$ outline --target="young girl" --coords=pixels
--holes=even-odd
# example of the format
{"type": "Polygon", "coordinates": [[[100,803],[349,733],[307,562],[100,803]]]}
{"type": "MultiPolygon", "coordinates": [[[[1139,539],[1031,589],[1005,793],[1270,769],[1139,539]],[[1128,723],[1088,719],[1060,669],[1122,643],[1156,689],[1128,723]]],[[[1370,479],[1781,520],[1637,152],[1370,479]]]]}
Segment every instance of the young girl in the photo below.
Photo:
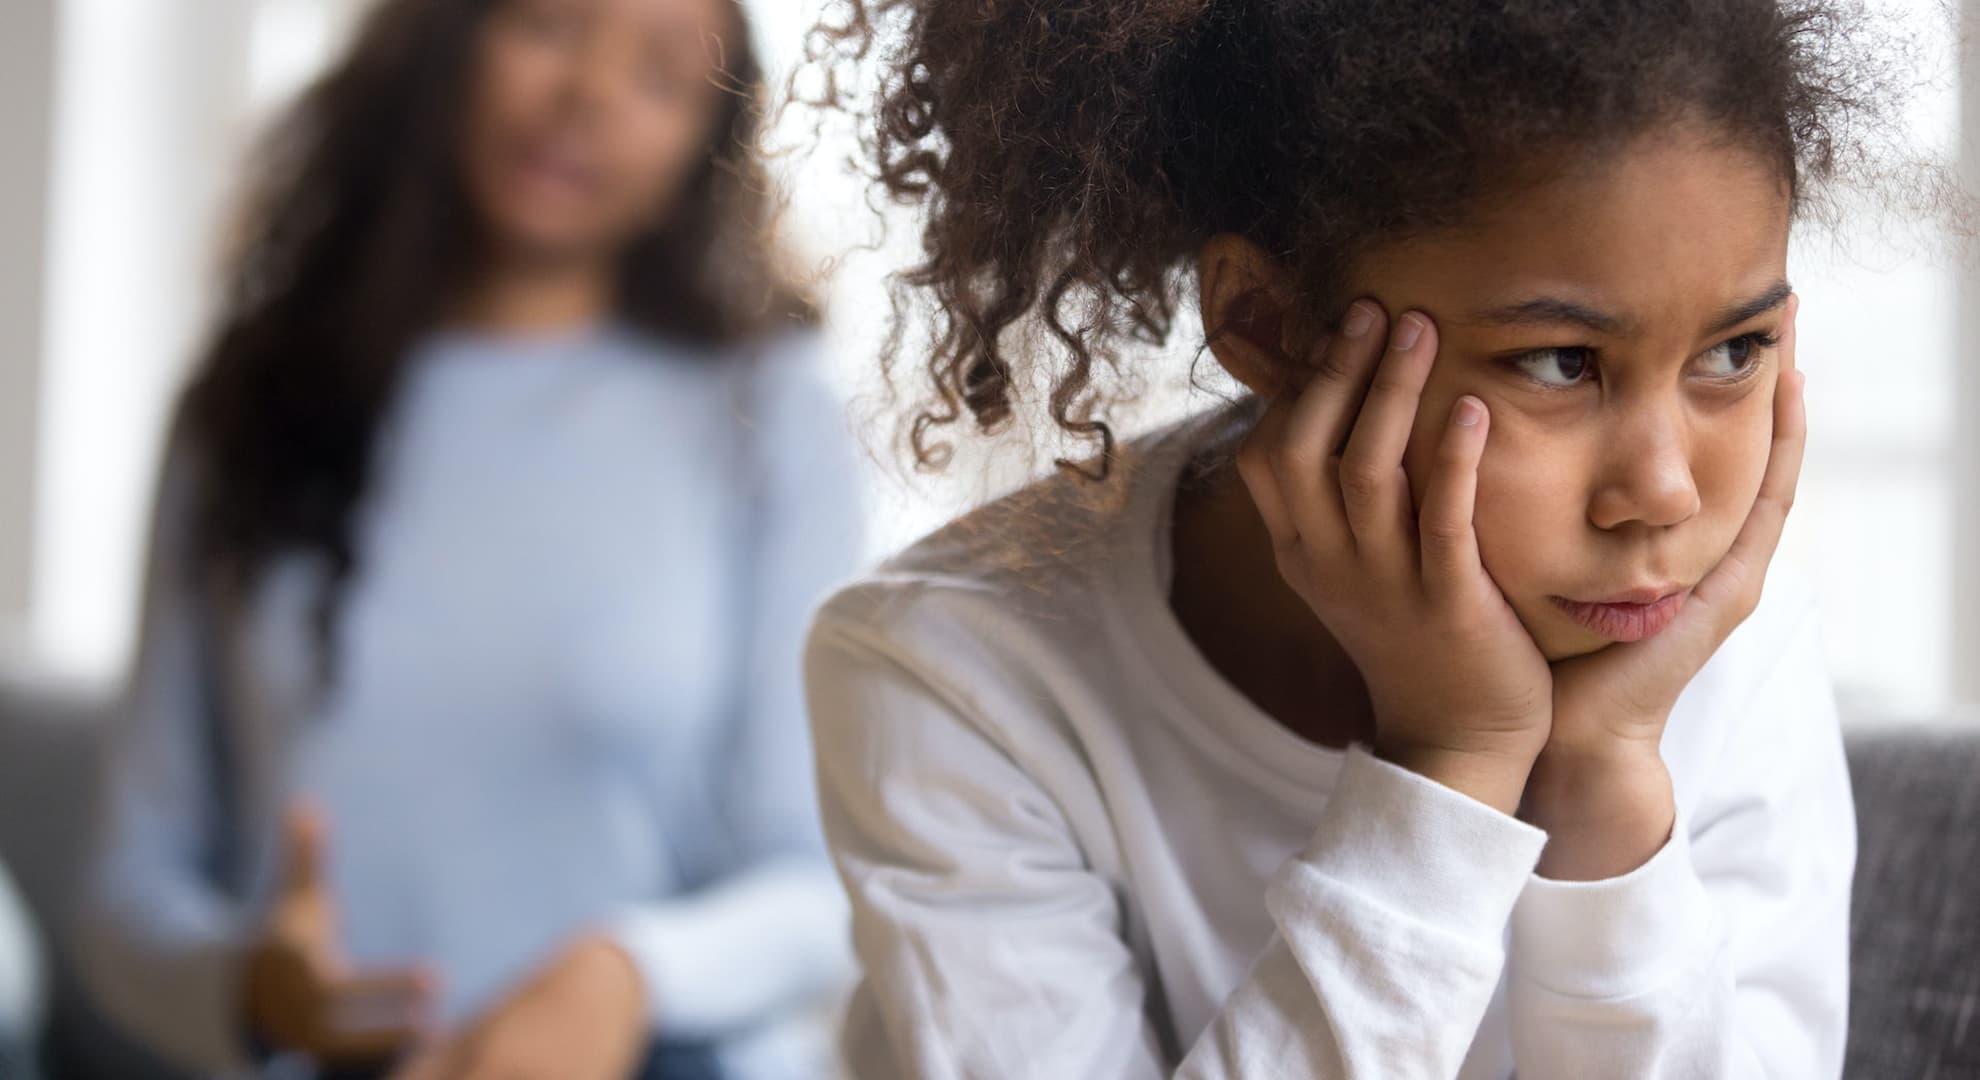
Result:
{"type": "Polygon", "coordinates": [[[850,1070],[862,1078],[1431,1077],[1836,1076],[1844,1039],[1854,819],[1810,593],[1768,568],[1795,490],[1805,432],[1786,259],[1790,222],[1846,155],[1840,135],[1879,105],[1847,11],[1812,2],[1105,0],[1059,4],[878,0],[835,32],[846,57],[897,34],[872,132],[882,181],[926,209],[925,260],[905,277],[937,302],[931,372],[938,400],[914,427],[917,450],[963,409],[993,428],[1038,384],[1060,426],[1105,452],[941,530],[826,606],[809,645],[808,678],[828,838],[852,898],[863,977],[843,1033],[850,1070]],[[1244,400],[1116,448],[1093,373],[1134,365],[1129,340],[1161,340],[1193,287],[1215,361],[1249,391],[1244,400]]]}
{"type": "Polygon", "coordinates": [[[444,1080],[489,1076],[607,1080],[789,1075],[789,1019],[847,974],[843,899],[818,835],[799,674],[802,635],[816,600],[853,567],[859,544],[854,462],[836,404],[818,376],[814,308],[780,273],[753,146],[763,84],[734,0],[393,0],[376,7],[349,54],[274,133],[214,341],[185,397],[159,503],[152,582],[127,727],[114,749],[109,813],[84,930],[95,990],[115,1017],[176,1063],[208,1076],[272,1054],[355,1075],[444,1080]]]}

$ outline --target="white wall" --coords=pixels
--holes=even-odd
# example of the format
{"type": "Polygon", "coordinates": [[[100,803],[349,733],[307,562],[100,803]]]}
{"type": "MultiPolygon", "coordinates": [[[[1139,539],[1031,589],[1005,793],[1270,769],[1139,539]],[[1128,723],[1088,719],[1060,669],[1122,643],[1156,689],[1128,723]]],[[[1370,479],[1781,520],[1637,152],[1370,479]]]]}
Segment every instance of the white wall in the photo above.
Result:
{"type": "Polygon", "coordinates": [[[31,599],[33,483],[37,435],[36,410],[43,345],[42,311],[55,42],[55,0],[9,0],[5,34],[0,36],[0,156],[0,645],[25,633],[31,599]]]}
{"type": "MultiPolygon", "coordinates": [[[[1980,289],[1980,254],[1976,254],[1965,264],[1958,301],[1958,332],[1955,365],[1957,416],[1953,484],[1958,496],[1953,594],[1955,624],[1952,637],[1955,662],[1954,697],[1964,702],[1980,702],[1980,419],[1980,289]]],[[[1959,144],[1966,190],[1980,194],[1980,57],[1969,51],[1962,70],[1962,117],[1959,144]]],[[[1965,39],[1980,42],[1980,3],[1966,0],[1963,10],[1965,39]]]]}
{"type": "Polygon", "coordinates": [[[47,332],[40,392],[34,533],[33,634],[47,662],[66,670],[106,674],[120,668],[129,649],[148,499],[162,419],[205,319],[211,278],[209,257],[223,193],[234,170],[245,81],[250,0],[62,0],[56,61],[55,150],[45,313],[47,332]]]}

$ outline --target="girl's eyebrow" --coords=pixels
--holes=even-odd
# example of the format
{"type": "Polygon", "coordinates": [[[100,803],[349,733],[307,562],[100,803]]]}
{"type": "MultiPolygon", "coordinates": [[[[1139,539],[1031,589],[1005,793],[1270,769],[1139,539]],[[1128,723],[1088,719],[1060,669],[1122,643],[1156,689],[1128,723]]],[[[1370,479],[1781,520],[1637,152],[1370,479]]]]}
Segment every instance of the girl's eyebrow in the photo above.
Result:
{"type": "MultiPolygon", "coordinates": [[[[1468,321],[1493,326],[1570,323],[1610,336],[1627,336],[1636,326],[1630,318],[1598,310],[1583,303],[1552,296],[1540,296],[1473,312],[1468,321]]],[[[1707,330],[1707,334],[1718,334],[1785,304],[1793,290],[1787,280],[1780,280],[1759,295],[1730,305],[1719,314],[1707,330]]]]}
{"type": "Polygon", "coordinates": [[[1557,297],[1541,296],[1475,311],[1467,321],[1496,326],[1571,323],[1609,336],[1624,336],[1631,330],[1634,324],[1626,318],[1606,313],[1581,303],[1557,297]]]}
{"type": "Polygon", "coordinates": [[[1777,282],[1759,296],[1727,308],[1708,330],[1708,334],[1718,334],[1784,305],[1793,293],[1792,285],[1784,279],[1777,282]]]}

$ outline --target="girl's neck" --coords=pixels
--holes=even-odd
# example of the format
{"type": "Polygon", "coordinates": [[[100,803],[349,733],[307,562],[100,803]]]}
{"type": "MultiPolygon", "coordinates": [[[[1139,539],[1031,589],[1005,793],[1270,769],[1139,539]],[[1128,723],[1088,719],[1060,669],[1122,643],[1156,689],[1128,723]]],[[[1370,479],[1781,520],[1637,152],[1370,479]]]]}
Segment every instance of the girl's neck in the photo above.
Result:
{"type": "Polygon", "coordinates": [[[1169,603],[1189,637],[1217,672],[1272,718],[1309,742],[1337,748],[1373,738],[1373,719],[1365,685],[1355,665],[1304,602],[1278,575],[1271,540],[1234,466],[1226,464],[1178,491],[1172,528],[1173,574],[1169,603]]]}
{"type": "Polygon", "coordinates": [[[448,324],[480,334],[507,336],[536,336],[574,331],[607,319],[615,299],[616,277],[610,261],[597,259],[546,260],[496,256],[484,259],[469,274],[447,307],[448,324]]]}

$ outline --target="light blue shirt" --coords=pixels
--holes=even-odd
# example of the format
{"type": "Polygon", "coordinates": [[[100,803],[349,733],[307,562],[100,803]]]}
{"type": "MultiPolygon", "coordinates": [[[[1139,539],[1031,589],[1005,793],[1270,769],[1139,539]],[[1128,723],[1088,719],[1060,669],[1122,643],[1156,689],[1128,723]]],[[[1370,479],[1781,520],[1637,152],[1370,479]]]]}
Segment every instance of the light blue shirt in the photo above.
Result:
{"type": "Polygon", "coordinates": [[[316,693],[309,616],[321,570],[301,556],[278,562],[226,631],[201,630],[209,610],[161,568],[176,563],[184,480],[168,476],[161,498],[154,583],[89,924],[99,995],[128,1024],[181,1061],[207,1070],[238,1066],[237,950],[254,928],[282,861],[273,824],[292,799],[306,798],[327,818],[329,867],[348,956],[357,966],[427,962],[442,976],[442,1020],[457,1022],[484,1008],[577,932],[612,932],[640,966],[659,1031],[712,1039],[748,1029],[846,974],[845,904],[821,850],[799,668],[802,636],[815,602],[855,567],[861,518],[843,409],[820,381],[815,338],[794,335],[748,356],[706,355],[607,328],[552,338],[437,337],[421,347],[387,424],[355,532],[359,565],[344,594],[335,683],[316,693]],[[215,789],[208,704],[217,702],[231,777],[215,789]],[[200,864],[231,836],[243,855],[231,884],[200,864]]]}

